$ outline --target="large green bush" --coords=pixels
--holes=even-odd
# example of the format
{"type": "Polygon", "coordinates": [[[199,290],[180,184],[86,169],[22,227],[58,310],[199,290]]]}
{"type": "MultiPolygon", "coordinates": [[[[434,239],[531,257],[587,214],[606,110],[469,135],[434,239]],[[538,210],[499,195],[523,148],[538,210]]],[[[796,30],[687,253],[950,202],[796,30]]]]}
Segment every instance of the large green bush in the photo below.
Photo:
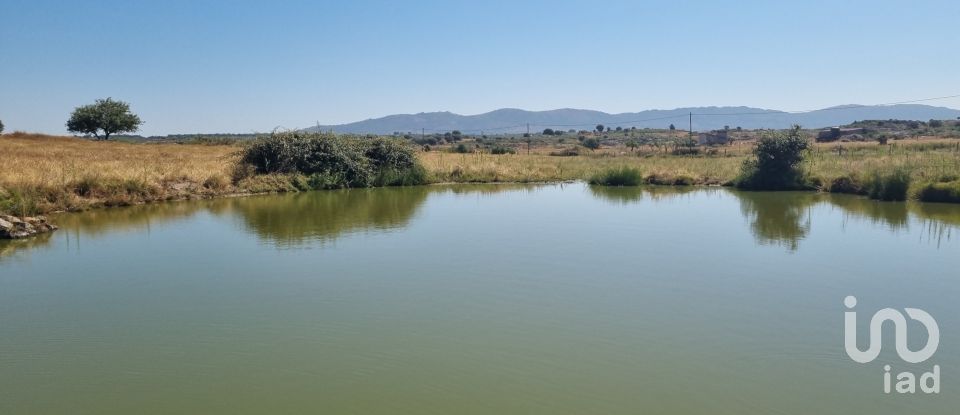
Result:
{"type": "Polygon", "coordinates": [[[426,180],[425,169],[419,164],[414,149],[401,140],[385,138],[361,138],[337,136],[332,134],[293,132],[285,132],[259,138],[251,142],[242,152],[240,163],[253,169],[255,173],[264,174],[278,173],[304,175],[307,179],[299,181],[298,188],[328,188],[409,185],[423,184],[426,180]]]}
{"type": "Polygon", "coordinates": [[[745,161],[741,169],[741,173],[735,181],[736,187],[752,190],[793,190],[804,189],[808,187],[802,165],[806,154],[811,145],[809,139],[803,136],[799,126],[795,126],[786,133],[777,133],[761,137],[754,150],[754,157],[745,161]]]}

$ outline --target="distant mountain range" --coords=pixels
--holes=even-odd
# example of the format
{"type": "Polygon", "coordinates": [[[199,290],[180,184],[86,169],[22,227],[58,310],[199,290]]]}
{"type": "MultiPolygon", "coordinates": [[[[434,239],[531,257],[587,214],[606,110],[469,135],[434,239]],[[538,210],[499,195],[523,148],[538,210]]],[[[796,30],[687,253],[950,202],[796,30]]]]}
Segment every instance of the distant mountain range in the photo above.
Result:
{"type": "Polygon", "coordinates": [[[885,106],[848,105],[801,113],[792,113],[781,111],[748,107],[695,107],[613,114],[593,110],[563,109],[544,111],[529,111],[518,109],[501,109],[477,115],[461,115],[448,112],[436,112],[413,114],[401,114],[338,125],[324,125],[305,128],[310,131],[333,131],[339,133],[370,134],[419,133],[423,130],[428,134],[458,130],[466,134],[500,134],[525,132],[529,123],[530,132],[539,132],[546,128],[560,129],[591,130],[598,124],[611,127],[666,128],[673,123],[677,129],[688,129],[689,114],[693,113],[693,129],[698,131],[740,127],[747,129],[770,128],[779,130],[798,123],[805,128],[818,128],[843,125],[860,120],[882,120],[893,119],[926,121],[932,119],[957,119],[960,115],[960,110],[917,104],[901,104],[885,106]]]}

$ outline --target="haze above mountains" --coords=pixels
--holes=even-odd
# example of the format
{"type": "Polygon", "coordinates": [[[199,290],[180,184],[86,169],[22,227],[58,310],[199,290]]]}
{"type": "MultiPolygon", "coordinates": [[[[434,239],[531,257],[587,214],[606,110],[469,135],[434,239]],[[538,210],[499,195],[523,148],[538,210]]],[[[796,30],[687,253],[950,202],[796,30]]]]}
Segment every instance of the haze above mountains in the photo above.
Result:
{"type": "Polygon", "coordinates": [[[697,131],[741,127],[747,129],[769,128],[782,129],[797,123],[805,128],[820,128],[847,124],[860,120],[881,120],[894,119],[926,121],[932,119],[957,119],[960,115],[960,110],[919,104],[901,104],[882,106],[847,105],[800,113],[796,113],[749,107],[696,107],[611,114],[599,111],[575,109],[561,109],[545,111],[531,111],[507,108],[476,115],[461,115],[449,112],[434,112],[414,114],[400,114],[339,125],[323,125],[305,128],[310,131],[333,131],[339,133],[368,134],[417,133],[424,131],[429,134],[457,130],[467,134],[501,134],[526,132],[528,122],[531,132],[539,132],[546,128],[560,129],[591,130],[599,123],[609,127],[666,128],[672,123],[679,129],[687,129],[689,113],[693,113],[693,129],[697,131]]]}

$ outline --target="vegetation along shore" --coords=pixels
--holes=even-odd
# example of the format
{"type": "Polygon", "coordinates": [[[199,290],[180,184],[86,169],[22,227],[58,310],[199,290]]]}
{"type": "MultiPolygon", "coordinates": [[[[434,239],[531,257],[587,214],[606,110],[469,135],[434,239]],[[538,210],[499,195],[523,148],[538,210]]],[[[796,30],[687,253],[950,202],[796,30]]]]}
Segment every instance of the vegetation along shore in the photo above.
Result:
{"type": "Polygon", "coordinates": [[[815,140],[816,132],[796,128],[784,131],[730,130],[733,137],[721,145],[699,145],[688,133],[671,129],[614,131],[598,126],[598,130],[573,132],[545,131],[539,134],[470,137],[458,133],[420,137],[401,136],[345,136],[326,133],[280,132],[244,139],[213,139],[201,136],[181,136],[174,140],[112,140],[41,135],[17,132],[0,136],[0,212],[21,217],[58,211],[75,211],[93,207],[130,205],[156,201],[335,188],[405,185],[456,182],[542,182],[582,180],[599,185],[724,185],[760,190],[802,190],[860,194],[876,199],[959,203],[960,195],[960,121],[921,123],[913,136],[900,134],[888,139],[867,136],[823,142],[815,140]]]}

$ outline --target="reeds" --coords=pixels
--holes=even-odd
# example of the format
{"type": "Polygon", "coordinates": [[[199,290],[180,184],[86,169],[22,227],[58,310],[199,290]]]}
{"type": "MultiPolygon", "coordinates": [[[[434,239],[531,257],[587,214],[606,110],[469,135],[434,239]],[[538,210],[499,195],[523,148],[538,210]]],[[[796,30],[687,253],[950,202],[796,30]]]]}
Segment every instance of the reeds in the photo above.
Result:
{"type": "Polygon", "coordinates": [[[630,167],[619,167],[600,172],[590,177],[588,181],[590,185],[617,186],[635,186],[640,185],[643,181],[642,173],[639,169],[630,167]]]}

